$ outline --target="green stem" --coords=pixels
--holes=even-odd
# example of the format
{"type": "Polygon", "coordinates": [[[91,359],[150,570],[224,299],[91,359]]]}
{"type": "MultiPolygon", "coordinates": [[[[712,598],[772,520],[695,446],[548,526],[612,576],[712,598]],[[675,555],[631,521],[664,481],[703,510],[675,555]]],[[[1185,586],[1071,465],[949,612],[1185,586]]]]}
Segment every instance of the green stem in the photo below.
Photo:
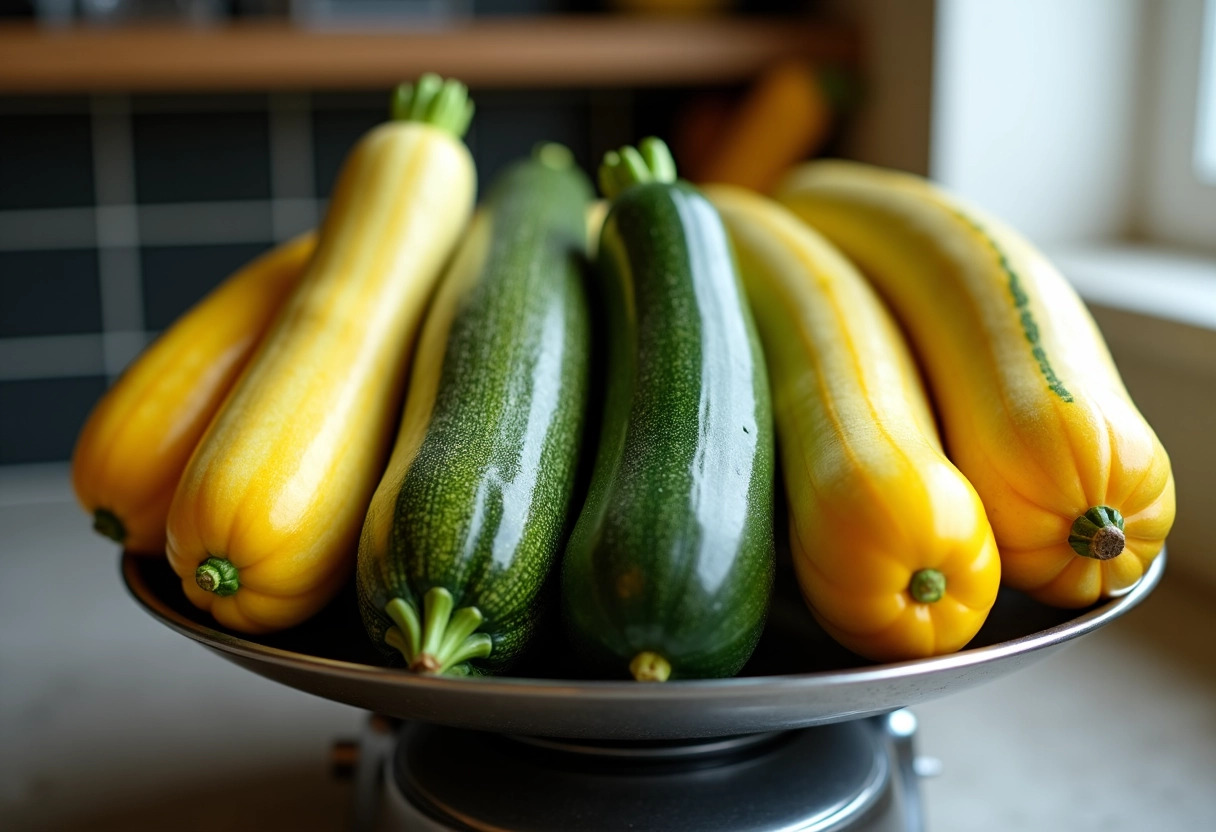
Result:
{"type": "Polygon", "coordinates": [[[533,149],[532,155],[534,159],[549,169],[559,171],[567,170],[573,166],[575,161],[573,153],[566,146],[553,142],[544,142],[536,145],[533,149]]]}
{"type": "Polygon", "coordinates": [[[488,657],[492,651],[492,639],[487,634],[479,633],[470,636],[464,640],[454,652],[444,660],[438,672],[442,674],[449,673],[453,667],[467,667],[464,663],[471,659],[488,657]]]}
{"type": "Polygon", "coordinates": [[[387,629],[384,634],[384,639],[385,643],[397,650],[409,661],[408,657],[412,655],[411,645],[408,643],[407,638],[398,627],[392,626],[387,629]]]}
{"type": "Polygon", "coordinates": [[[650,651],[643,651],[636,655],[631,662],[629,668],[636,681],[643,682],[665,682],[670,677],[671,671],[670,663],[660,654],[650,651]]]}
{"type": "Polygon", "coordinates": [[[438,656],[444,635],[450,619],[454,602],[450,592],[439,586],[430,590],[424,598],[423,636],[420,656],[416,661],[424,655],[438,656]]]}
{"type": "Polygon", "coordinates": [[[652,181],[672,183],[677,180],[677,171],[674,159],[667,145],[660,139],[656,137],[648,137],[639,142],[639,151],[651,175],[652,181]]]}
{"type": "Polygon", "coordinates": [[[457,611],[449,620],[446,632],[437,652],[444,655],[449,655],[458,649],[468,637],[472,635],[482,623],[484,619],[477,607],[466,607],[457,611]]]}
{"type": "Polygon", "coordinates": [[[490,656],[493,644],[489,635],[475,632],[484,621],[484,617],[476,607],[469,606],[453,611],[454,601],[450,592],[442,587],[433,587],[423,599],[423,614],[420,619],[415,607],[401,598],[393,598],[384,609],[394,623],[384,634],[385,643],[400,651],[409,669],[415,672],[434,674],[467,675],[469,669],[463,664],[471,659],[490,656]]]}
{"type": "Polygon", "coordinates": [[[237,592],[240,586],[238,569],[227,559],[211,556],[198,565],[195,574],[195,582],[202,589],[221,597],[231,596],[237,592]]]}
{"type": "Polygon", "coordinates": [[[473,117],[474,107],[465,85],[453,79],[443,79],[431,72],[421,76],[415,84],[401,84],[394,91],[390,106],[390,113],[393,120],[412,121],[430,124],[445,130],[459,138],[465,135],[473,117]]]}
{"type": "Polygon", "coordinates": [[[103,508],[97,508],[94,513],[93,527],[95,531],[121,544],[125,541],[126,535],[125,527],[117,516],[112,512],[103,508]]]}
{"type": "Polygon", "coordinates": [[[650,182],[671,183],[676,181],[677,173],[675,162],[666,144],[656,137],[648,137],[640,142],[637,148],[628,146],[606,153],[598,173],[601,190],[607,198],[612,199],[633,185],[650,182]]]}
{"type": "Polygon", "coordinates": [[[432,73],[426,73],[420,77],[414,86],[414,93],[407,119],[414,121],[422,121],[426,118],[443,87],[443,80],[438,76],[432,73]]]}
{"type": "Polygon", "coordinates": [[[385,607],[386,614],[393,620],[395,626],[388,629],[385,634],[384,641],[400,651],[407,664],[413,661],[420,651],[421,637],[421,627],[418,616],[413,606],[401,598],[392,598],[385,607]]]}
{"type": "Polygon", "coordinates": [[[1094,506],[1075,519],[1071,528],[1068,542],[1072,549],[1082,556],[1102,560],[1109,560],[1121,554],[1126,546],[1125,528],[1124,519],[1119,511],[1107,506],[1094,506]]]}
{"type": "Polygon", "coordinates": [[[946,576],[938,570],[929,568],[919,570],[912,575],[908,589],[909,593],[914,600],[920,603],[933,603],[938,601],[944,596],[946,588],[946,576]]]}

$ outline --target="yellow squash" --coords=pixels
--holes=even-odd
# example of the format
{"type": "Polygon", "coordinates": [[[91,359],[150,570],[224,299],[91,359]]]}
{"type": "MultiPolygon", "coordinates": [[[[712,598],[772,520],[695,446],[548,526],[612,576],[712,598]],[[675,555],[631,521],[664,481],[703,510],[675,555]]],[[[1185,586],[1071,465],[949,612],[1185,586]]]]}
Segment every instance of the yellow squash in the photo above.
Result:
{"type": "Polygon", "coordinates": [[[73,486],[80,504],[94,516],[94,529],[122,544],[126,550],[143,554],[164,555],[166,521],[172,496],[192,451],[307,264],[316,243],[311,234],[278,247],[239,270],[173,324],[130,365],[96,405],[78,437],[72,461],[73,486]]]}
{"type": "Polygon", "coordinates": [[[727,120],[701,165],[686,173],[695,181],[731,184],[765,191],[770,188],[788,166],[813,155],[828,137],[832,127],[836,105],[825,80],[833,77],[822,73],[804,60],[792,59],[773,65],[762,74],[739,107],[727,120]]]}
{"type": "Polygon", "coordinates": [[[888,301],[925,368],[943,425],[950,455],[981,496],[1000,547],[1004,582],[1048,604],[1079,608],[1132,587],[1161,549],[1174,517],[1174,487],[1168,455],[1131,400],[1087,309],[1056,269],[1018,233],[917,177],[846,162],[815,162],[794,170],[778,187],[777,197],[854,259],[888,301]]]}
{"type": "Polygon", "coordinates": [[[396,428],[410,351],[432,289],[472,210],[476,176],[469,152],[460,139],[472,114],[463,85],[426,75],[415,87],[404,87],[395,107],[396,119],[372,130],[355,146],[344,166],[310,266],[267,338],[192,457],[173,500],[168,523],[168,556],[190,600],[229,627],[253,634],[297,625],[319,610],[346,581],[352,569],[359,531],[396,428]]]}
{"type": "Polygon", "coordinates": [[[775,202],[741,189],[712,185],[704,188],[729,230],[766,354],[789,510],[791,548],[801,589],[817,619],[839,643],[870,659],[889,661],[919,658],[959,650],[978,632],[995,600],[1000,580],[1000,566],[993,534],[975,490],[943,454],[928,401],[906,344],[881,302],[854,267],[833,246],[775,202]]]}

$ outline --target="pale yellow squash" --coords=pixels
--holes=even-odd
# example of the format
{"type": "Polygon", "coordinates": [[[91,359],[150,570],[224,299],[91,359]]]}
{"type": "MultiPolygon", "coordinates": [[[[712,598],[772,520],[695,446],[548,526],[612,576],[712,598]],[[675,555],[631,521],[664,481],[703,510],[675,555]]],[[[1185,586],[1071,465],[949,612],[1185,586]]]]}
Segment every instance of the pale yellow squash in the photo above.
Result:
{"type": "Polygon", "coordinates": [[[192,458],[172,503],[168,526],[168,555],[189,599],[226,626],[252,634],[296,625],[318,611],[344,584],[352,570],[359,531],[396,429],[411,349],[433,287],[473,208],[476,173],[468,150],[460,140],[472,111],[461,85],[426,78],[397,108],[402,117],[371,130],[355,147],[343,167],[310,267],[253,361],[192,458]]]}

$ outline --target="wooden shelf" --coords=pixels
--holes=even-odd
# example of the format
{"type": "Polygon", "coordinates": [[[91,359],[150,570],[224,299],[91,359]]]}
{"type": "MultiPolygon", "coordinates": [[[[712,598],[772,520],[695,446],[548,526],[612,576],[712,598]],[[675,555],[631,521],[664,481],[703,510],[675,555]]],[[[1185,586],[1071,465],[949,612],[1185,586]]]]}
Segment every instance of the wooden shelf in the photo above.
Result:
{"type": "Polygon", "coordinates": [[[774,60],[801,55],[829,62],[852,62],[857,41],[850,29],[797,19],[735,19],[671,20],[617,16],[479,20],[450,28],[415,30],[396,28],[364,32],[294,28],[286,24],[246,23],[209,28],[174,26],[44,29],[28,24],[0,24],[0,93],[69,93],[119,91],[219,91],[287,89],[344,89],[385,87],[427,71],[454,76],[474,87],[584,87],[706,84],[744,80],[774,60]]]}

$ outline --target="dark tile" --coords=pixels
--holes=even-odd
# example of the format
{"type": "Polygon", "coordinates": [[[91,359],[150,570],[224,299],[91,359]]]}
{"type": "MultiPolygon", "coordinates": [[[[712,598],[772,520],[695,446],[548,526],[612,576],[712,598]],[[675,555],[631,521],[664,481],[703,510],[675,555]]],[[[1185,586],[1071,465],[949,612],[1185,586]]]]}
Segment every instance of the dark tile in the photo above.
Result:
{"type": "Polygon", "coordinates": [[[674,122],[690,98],[688,90],[657,88],[639,91],[635,94],[634,113],[635,143],[642,138],[651,135],[668,138],[674,134],[674,122]]]}
{"type": "Polygon", "coordinates": [[[131,111],[136,114],[153,113],[188,113],[196,115],[215,112],[257,112],[266,110],[268,101],[267,95],[259,93],[168,93],[162,94],[152,93],[133,96],[130,100],[131,111]]]}
{"type": "Polygon", "coordinates": [[[15,95],[11,96],[0,96],[0,115],[52,115],[73,114],[87,116],[91,111],[90,98],[83,96],[55,95],[15,95]]]}
{"type": "Polygon", "coordinates": [[[266,111],[255,112],[159,113],[140,113],[132,116],[137,198],[142,203],[251,199],[264,199],[270,196],[269,126],[266,111]]]}
{"type": "Polygon", "coordinates": [[[314,109],[313,114],[314,171],[316,192],[319,197],[326,198],[330,195],[344,160],[355,143],[367,132],[387,119],[387,98],[383,106],[345,109],[314,109]]]}
{"type": "Polygon", "coordinates": [[[386,119],[392,90],[388,87],[375,90],[353,90],[315,91],[310,94],[310,100],[314,111],[354,110],[377,111],[386,119]]]}
{"type": "Polygon", "coordinates": [[[0,337],[99,332],[102,324],[98,262],[95,250],[59,250],[53,251],[19,252],[8,251],[0,252],[0,337]]]}
{"type": "Polygon", "coordinates": [[[142,249],[141,260],[145,327],[150,330],[162,329],[169,325],[214,287],[250,260],[272,245],[268,243],[150,247],[142,249]]]}
{"type": "Polygon", "coordinates": [[[577,11],[597,10],[599,9],[578,8],[592,5],[586,2],[579,3],[571,0],[514,0],[473,0],[473,14],[478,17],[491,17],[524,16],[577,11]]]}
{"type": "Polygon", "coordinates": [[[18,209],[78,206],[92,204],[94,197],[90,119],[87,115],[0,115],[0,209],[18,209]]]}
{"type": "MultiPolygon", "coordinates": [[[[475,90],[471,93],[478,108],[467,141],[474,154],[482,191],[505,165],[530,153],[534,145],[541,141],[558,141],[570,147],[580,164],[586,166],[590,162],[589,133],[589,107],[587,94],[567,91],[513,92],[475,90]]],[[[386,106],[370,106],[360,98],[358,106],[342,106],[342,101],[317,97],[313,116],[315,179],[318,197],[330,196],[343,162],[353,146],[367,131],[386,120],[386,106]]]]}
{"type": "Polygon", "coordinates": [[[469,139],[478,168],[480,190],[483,195],[503,168],[518,159],[528,156],[536,144],[543,141],[559,142],[571,149],[580,165],[588,169],[590,150],[588,145],[589,127],[589,106],[587,96],[577,93],[559,92],[477,93],[473,94],[477,109],[469,139]]]}
{"type": "Polygon", "coordinates": [[[6,381],[0,382],[0,464],[31,463],[69,459],[78,433],[93,405],[106,389],[106,379],[99,377],[86,377],[6,381]]]}

